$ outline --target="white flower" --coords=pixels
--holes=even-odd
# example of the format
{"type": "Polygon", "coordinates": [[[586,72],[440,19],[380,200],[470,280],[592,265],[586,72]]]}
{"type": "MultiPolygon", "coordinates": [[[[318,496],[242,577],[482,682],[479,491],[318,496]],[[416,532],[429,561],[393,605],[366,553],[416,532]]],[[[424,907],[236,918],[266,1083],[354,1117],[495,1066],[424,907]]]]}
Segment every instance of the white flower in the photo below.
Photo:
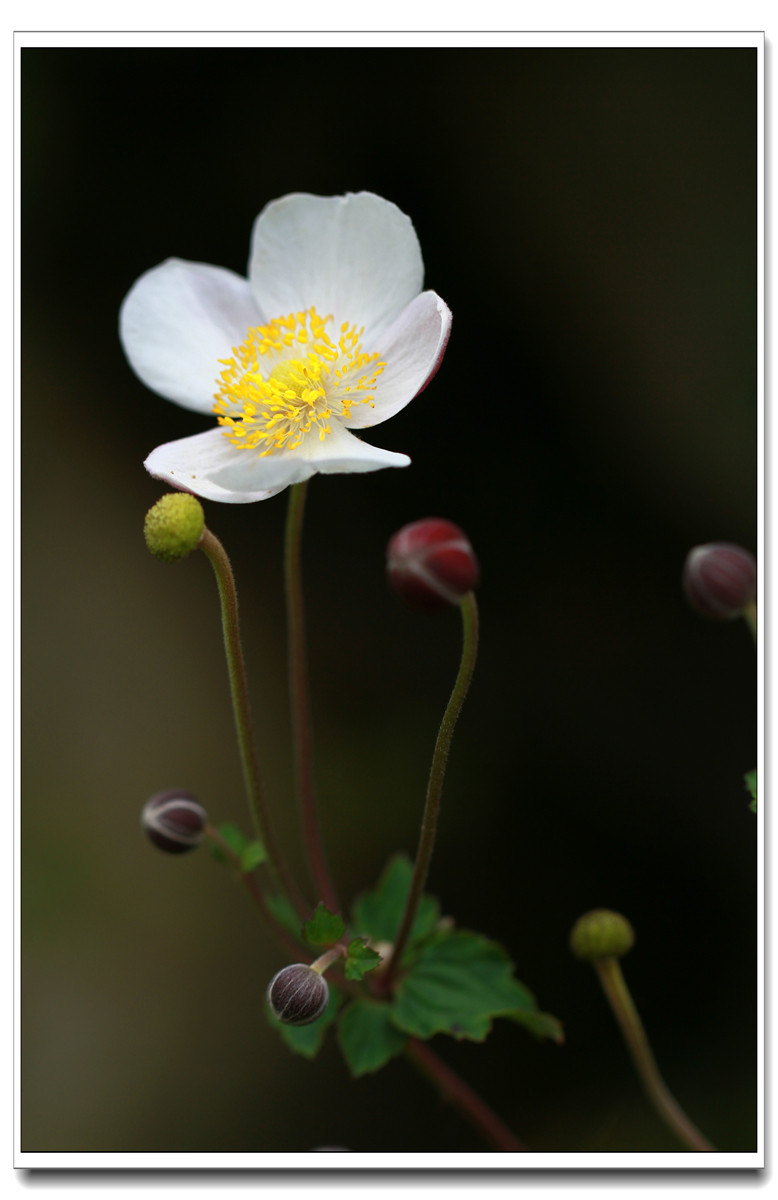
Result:
{"type": "Polygon", "coordinates": [[[120,337],[129,362],[142,381],[160,395],[188,408],[216,415],[217,425],[202,433],[157,447],[144,463],[150,474],[176,487],[208,499],[239,503],[261,500],[316,473],[361,472],[409,464],[409,457],[369,445],[351,432],[385,421],[406,406],[426,385],[442,358],[450,329],[451,311],[433,291],[421,292],[424,264],[412,222],[395,205],[373,194],[362,193],[336,197],[293,194],[268,204],[254,223],[247,279],[219,267],[170,259],[139,277],[125,298],[120,313],[120,337]]]}

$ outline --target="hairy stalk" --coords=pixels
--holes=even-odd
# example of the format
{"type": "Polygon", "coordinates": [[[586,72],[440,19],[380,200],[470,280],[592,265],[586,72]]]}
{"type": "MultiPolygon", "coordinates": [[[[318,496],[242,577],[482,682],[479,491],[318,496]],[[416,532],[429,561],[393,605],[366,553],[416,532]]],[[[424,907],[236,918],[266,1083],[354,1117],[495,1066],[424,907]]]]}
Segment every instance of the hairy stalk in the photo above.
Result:
{"type": "Polygon", "coordinates": [[[307,860],[319,896],[331,911],[339,912],[339,904],[326,862],[317,808],[313,766],[312,741],[301,561],[301,540],[307,482],[295,484],[290,490],[286,526],[284,560],[289,656],[289,680],[294,752],[295,781],[307,860]]]}
{"type": "Polygon", "coordinates": [[[251,721],[248,689],[240,633],[237,595],[233,572],[227,555],[219,540],[205,527],[198,546],[210,561],[214,571],[219,591],[225,648],[236,728],[247,794],[257,833],[265,845],[268,855],[268,866],[275,879],[301,915],[307,915],[309,910],[299,893],[282,856],[274,834],[261,783],[251,721]]]}
{"type": "Polygon", "coordinates": [[[411,884],[399,930],[382,981],[382,990],[389,991],[413,927],[426,882],[433,852],[444,780],[449,751],[455,727],[470,685],[477,655],[478,635],[478,611],[474,593],[470,591],[460,603],[463,625],[463,645],[459,671],[440,728],[434,750],[419,841],[411,884]]]}
{"type": "Polygon", "coordinates": [[[715,1151],[714,1147],[691,1122],[669,1091],[660,1075],[643,1026],[623,976],[618,959],[610,957],[593,961],[601,983],[618,1023],[642,1085],[649,1099],[660,1116],[682,1142],[692,1151],[715,1151]]]}

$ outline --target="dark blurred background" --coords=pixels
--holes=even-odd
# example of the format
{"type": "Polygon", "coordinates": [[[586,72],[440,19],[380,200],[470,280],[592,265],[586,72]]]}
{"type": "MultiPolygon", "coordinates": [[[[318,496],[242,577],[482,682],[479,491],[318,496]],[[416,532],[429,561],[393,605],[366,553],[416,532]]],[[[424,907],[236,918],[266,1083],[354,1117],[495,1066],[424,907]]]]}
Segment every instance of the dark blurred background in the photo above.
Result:
{"type": "MultiPolygon", "coordinates": [[[[680,1150],[643,1098],[592,970],[570,959],[566,940],[575,918],[596,905],[622,910],[638,934],[624,970],[671,1091],[720,1150],[754,1150],[756,1122],[756,827],[741,778],[756,762],[755,654],[745,624],[706,625],[684,605],[679,574],[690,546],[729,539],[756,551],[756,50],[738,49],[22,50],[23,502],[23,1147],[24,1151],[291,1152],[334,1143],[360,1151],[481,1151],[482,1142],[400,1059],[376,1076],[351,1083],[332,1038],[315,1063],[288,1055],[263,1014],[266,981],[286,961],[230,878],[204,853],[169,860],[144,841],[138,815],[148,795],[175,784],[197,792],[215,821],[247,821],[211,570],[202,555],[170,568],[148,557],[142,538],[143,514],[164,490],[141,466],[156,444],[205,429],[209,422],[150,394],[128,369],[117,338],[117,308],[137,275],[171,255],[245,271],[252,220],[267,201],[290,192],[377,191],[411,215],[423,248],[427,281],[454,311],[453,334],[440,372],[422,397],[367,439],[412,456],[410,469],[312,480],[304,540],[318,780],[330,858],[344,897],[371,886],[390,851],[415,848],[431,748],[458,662],[458,615],[422,619],[404,610],[383,581],[384,544],[399,525],[425,515],[447,516],[466,528],[483,564],[481,657],[450,760],[430,888],[459,922],[503,941],[542,1006],[565,1022],[566,1045],[539,1043],[506,1022],[482,1046],[437,1038],[435,1047],[539,1152],[680,1150]]],[[[255,505],[205,507],[236,568],[262,766],[291,858],[296,852],[283,643],[281,552],[286,496],[255,505]]]]}

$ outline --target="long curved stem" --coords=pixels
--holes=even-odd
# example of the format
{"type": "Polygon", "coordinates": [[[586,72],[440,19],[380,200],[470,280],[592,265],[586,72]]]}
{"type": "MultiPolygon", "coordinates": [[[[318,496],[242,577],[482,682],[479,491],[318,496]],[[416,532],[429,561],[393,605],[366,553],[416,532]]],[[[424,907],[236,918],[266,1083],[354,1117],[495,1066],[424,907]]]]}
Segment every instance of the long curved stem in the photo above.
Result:
{"type": "Polygon", "coordinates": [[[660,1075],[644,1029],[616,958],[608,957],[594,962],[604,991],[620,1027],[640,1080],[651,1102],[660,1116],[686,1146],[695,1151],[715,1151],[714,1147],[691,1122],[669,1091],[660,1075]]]}
{"type": "Polygon", "coordinates": [[[504,1123],[472,1089],[436,1055],[426,1043],[416,1038],[411,1038],[407,1044],[405,1052],[410,1061],[432,1084],[443,1098],[449,1102],[498,1150],[505,1152],[525,1152],[528,1148],[521,1143],[504,1123]]]}
{"type": "Polygon", "coordinates": [[[237,596],[233,572],[226,552],[218,539],[205,527],[199,545],[213,567],[219,591],[225,649],[237,733],[246,790],[257,833],[267,849],[269,869],[301,915],[306,916],[309,910],[299,893],[283,858],[276,840],[261,784],[256,751],[251,723],[248,689],[240,633],[237,596]]]}
{"type": "Polygon", "coordinates": [[[389,990],[414,924],[428,874],[434,846],[447,760],[455,726],[468,691],[476,660],[478,641],[478,610],[474,594],[470,591],[460,603],[463,625],[463,645],[459,671],[440,728],[434,750],[419,841],[411,884],[400,926],[390,959],[383,975],[382,990],[389,990]]]}
{"type": "Polygon", "coordinates": [[[301,540],[307,481],[293,486],[290,491],[286,525],[284,559],[289,653],[289,681],[294,749],[295,781],[306,853],[311,874],[320,897],[331,911],[338,912],[339,904],[326,862],[317,808],[313,766],[312,742],[301,562],[301,540]]]}

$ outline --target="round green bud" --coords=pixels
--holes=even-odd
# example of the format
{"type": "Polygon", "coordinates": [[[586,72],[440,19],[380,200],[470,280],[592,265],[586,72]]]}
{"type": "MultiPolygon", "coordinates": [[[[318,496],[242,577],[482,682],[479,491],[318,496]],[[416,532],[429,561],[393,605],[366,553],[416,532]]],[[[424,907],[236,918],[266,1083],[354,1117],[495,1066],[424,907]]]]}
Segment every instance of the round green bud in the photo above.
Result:
{"type": "Polygon", "coordinates": [[[144,535],[147,547],[154,556],[165,562],[174,562],[184,558],[196,548],[202,536],[205,520],[202,506],[195,496],[185,492],[173,492],[165,495],[150,509],[145,518],[144,535]]]}
{"type": "Polygon", "coordinates": [[[626,918],[615,912],[603,908],[586,913],[578,919],[571,932],[570,945],[573,954],[578,958],[589,961],[612,957],[620,957],[629,951],[634,943],[634,932],[626,918]]]}

